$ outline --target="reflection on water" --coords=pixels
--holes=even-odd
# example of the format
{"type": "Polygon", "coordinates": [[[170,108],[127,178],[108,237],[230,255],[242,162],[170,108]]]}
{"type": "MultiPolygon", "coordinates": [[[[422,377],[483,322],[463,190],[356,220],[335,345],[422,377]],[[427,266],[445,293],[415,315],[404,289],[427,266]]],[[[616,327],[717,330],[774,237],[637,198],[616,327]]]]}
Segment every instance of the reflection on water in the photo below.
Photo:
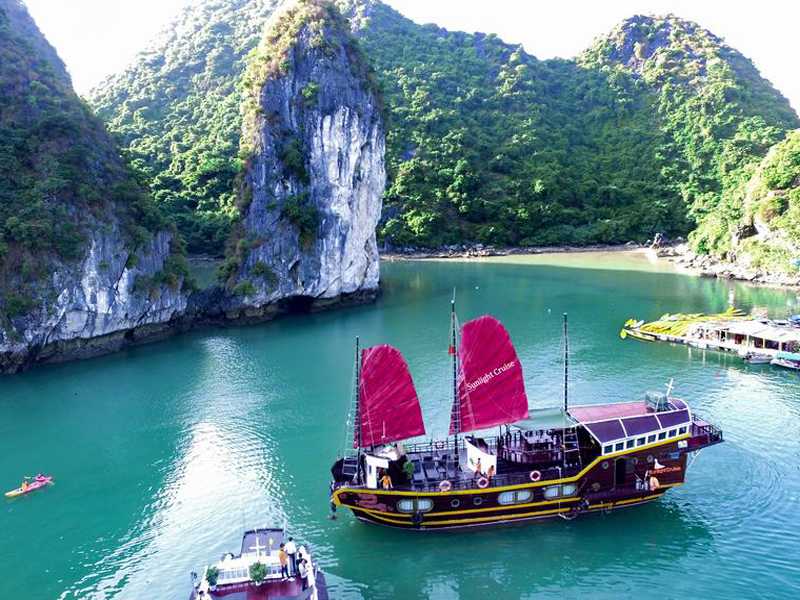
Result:
{"type": "Polygon", "coordinates": [[[736,357],[684,347],[619,340],[619,327],[628,317],[654,318],[665,312],[723,310],[732,289],[741,307],[765,306],[774,317],[797,311],[797,294],[645,270],[585,256],[557,267],[522,260],[474,262],[401,262],[384,265],[384,295],[376,305],[282,320],[264,326],[203,331],[98,360],[46,368],[0,381],[0,478],[10,489],[20,475],[49,470],[57,477],[55,487],[0,506],[0,585],[9,597],[118,599],[181,598],[188,592],[189,573],[237,546],[244,527],[289,523],[296,537],[312,544],[327,571],[335,598],[508,598],[619,597],[656,589],[666,597],[735,597],[754,589],[766,597],[796,597],[800,572],[793,516],[800,499],[800,378],[797,373],[741,363],[736,357]],[[572,363],[570,397],[581,403],[630,400],[675,378],[676,392],[724,430],[727,443],[704,451],[691,470],[688,484],[651,505],[579,519],[464,533],[417,534],[364,526],[342,512],[338,521],[327,520],[328,467],[347,442],[345,420],[351,399],[353,338],[360,334],[363,344],[391,343],[403,350],[415,378],[430,436],[446,432],[449,411],[448,310],[454,286],[462,321],[489,311],[506,322],[525,367],[527,390],[532,406],[551,406],[561,399],[561,313],[570,313],[572,363]]]}

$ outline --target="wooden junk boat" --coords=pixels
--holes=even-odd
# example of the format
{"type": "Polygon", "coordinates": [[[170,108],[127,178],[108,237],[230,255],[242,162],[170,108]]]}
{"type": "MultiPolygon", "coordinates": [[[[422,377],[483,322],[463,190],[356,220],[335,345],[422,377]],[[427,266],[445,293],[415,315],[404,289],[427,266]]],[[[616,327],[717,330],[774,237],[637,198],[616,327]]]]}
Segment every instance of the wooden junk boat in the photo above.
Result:
{"type": "Polygon", "coordinates": [[[286,542],[284,529],[274,528],[260,528],[247,531],[243,534],[240,554],[225,553],[219,561],[205,567],[200,574],[192,573],[192,591],[189,600],[267,600],[271,599],[290,600],[329,600],[325,578],[305,546],[299,545],[297,557],[306,559],[308,567],[296,568],[294,564],[289,566],[289,578],[282,576],[278,553],[281,545],[286,542]],[[254,566],[260,573],[256,577],[254,566]]]}
{"type": "Polygon", "coordinates": [[[425,443],[402,443],[425,433],[419,401],[407,364],[398,350],[385,344],[358,351],[357,341],[354,446],[332,466],[331,507],[348,507],[359,520],[398,528],[428,530],[485,526],[559,517],[570,519],[588,513],[633,506],[658,499],[670,489],[684,483],[690,454],[723,441],[721,430],[694,415],[687,403],[666,393],[648,392],[643,401],[569,406],[567,394],[568,350],[566,314],[564,320],[565,346],[564,407],[529,411],[520,362],[505,327],[492,316],[483,316],[464,324],[457,339],[457,320],[452,310],[453,401],[449,437],[425,443]]]}

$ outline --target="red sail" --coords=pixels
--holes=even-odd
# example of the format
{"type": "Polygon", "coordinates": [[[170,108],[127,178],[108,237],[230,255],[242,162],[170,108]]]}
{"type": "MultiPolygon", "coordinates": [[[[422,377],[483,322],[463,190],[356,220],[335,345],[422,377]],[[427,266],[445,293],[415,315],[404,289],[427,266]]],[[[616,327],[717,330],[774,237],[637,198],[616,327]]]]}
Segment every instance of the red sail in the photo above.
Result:
{"type": "Polygon", "coordinates": [[[528,417],[528,403],[524,385],[521,364],[505,327],[496,318],[486,315],[464,324],[461,331],[461,344],[457,351],[460,365],[458,380],[458,404],[454,409],[451,419],[450,433],[479,430],[498,425],[511,423],[528,417]]]}
{"type": "Polygon", "coordinates": [[[354,448],[384,444],[424,434],[425,430],[418,398],[407,364],[399,351],[388,345],[380,345],[362,350],[359,389],[359,416],[354,444],[354,448]]]}

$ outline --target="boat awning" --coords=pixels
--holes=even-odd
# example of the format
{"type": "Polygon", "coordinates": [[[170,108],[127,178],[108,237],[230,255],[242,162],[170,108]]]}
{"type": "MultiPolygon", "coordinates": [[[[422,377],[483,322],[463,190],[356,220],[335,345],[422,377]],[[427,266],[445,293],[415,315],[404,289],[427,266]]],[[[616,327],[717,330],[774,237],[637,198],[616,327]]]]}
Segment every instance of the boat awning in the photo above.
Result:
{"type": "Polygon", "coordinates": [[[547,407],[549,408],[529,409],[529,418],[515,421],[511,426],[525,431],[529,431],[553,429],[563,429],[573,427],[577,424],[575,420],[560,407],[547,407]]]}
{"type": "Polygon", "coordinates": [[[780,352],[776,356],[780,359],[795,361],[800,361],[800,353],[780,352]]]}

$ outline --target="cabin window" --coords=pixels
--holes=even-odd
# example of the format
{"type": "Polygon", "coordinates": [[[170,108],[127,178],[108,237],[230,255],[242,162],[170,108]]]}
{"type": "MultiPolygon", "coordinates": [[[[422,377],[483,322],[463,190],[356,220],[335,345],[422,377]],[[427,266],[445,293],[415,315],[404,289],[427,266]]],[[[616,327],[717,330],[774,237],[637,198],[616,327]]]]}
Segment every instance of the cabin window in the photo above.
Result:
{"type": "Polygon", "coordinates": [[[658,440],[664,440],[666,437],[666,432],[662,432],[658,434],[658,440]]]}
{"type": "Polygon", "coordinates": [[[473,505],[476,506],[480,506],[483,502],[483,498],[479,496],[473,498],[473,505]]]}
{"type": "Polygon", "coordinates": [[[626,441],[626,449],[630,449],[634,447],[635,442],[633,439],[626,441]]]}
{"type": "Polygon", "coordinates": [[[456,508],[460,507],[461,503],[460,499],[456,498],[454,498],[450,503],[452,508],[456,508]]]}
{"type": "Polygon", "coordinates": [[[669,431],[669,437],[671,438],[676,436],[677,434],[677,430],[674,429],[669,431]]]}
{"type": "Polygon", "coordinates": [[[620,451],[624,449],[624,443],[622,442],[620,442],[616,444],[615,449],[616,451],[620,451]]]}
{"type": "Polygon", "coordinates": [[[656,435],[654,434],[648,436],[648,443],[652,443],[655,442],[656,438],[656,435]]]}
{"type": "Polygon", "coordinates": [[[604,454],[611,453],[613,450],[613,445],[608,445],[604,447],[604,454]]]}
{"type": "Polygon", "coordinates": [[[423,498],[417,498],[415,499],[402,499],[397,502],[397,511],[406,513],[427,512],[433,508],[433,502],[431,499],[423,498]]]}
{"type": "Polygon", "coordinates": [[[565,484],[563,485],[559,485],[549,486],[544,488],[544,497],[547,499],[552,499],[560,497],[571,496],[575,494],[577,490],[577,484],[565,484]]]}
{"type": "Polygon", "coordinates": [[[509,505],[523,503],[529,501],[532,496],[532,490],[518,490],[516,491],[512,491],[504,492],[498,495],[498,503],[502,505],[509,505]]]}
{"type": "Polygon", "coordinates": [[[641,446],[645,444],[645,437],[642,437],[638,438],[636,444],[638,445],[636,446],[641,446]]]}
{"type": "Polygon", "coordinates": [[[679,428],[679,434],[684,435],[687,431],[687,429],[684,425],[684,427],[679,428]]]}

